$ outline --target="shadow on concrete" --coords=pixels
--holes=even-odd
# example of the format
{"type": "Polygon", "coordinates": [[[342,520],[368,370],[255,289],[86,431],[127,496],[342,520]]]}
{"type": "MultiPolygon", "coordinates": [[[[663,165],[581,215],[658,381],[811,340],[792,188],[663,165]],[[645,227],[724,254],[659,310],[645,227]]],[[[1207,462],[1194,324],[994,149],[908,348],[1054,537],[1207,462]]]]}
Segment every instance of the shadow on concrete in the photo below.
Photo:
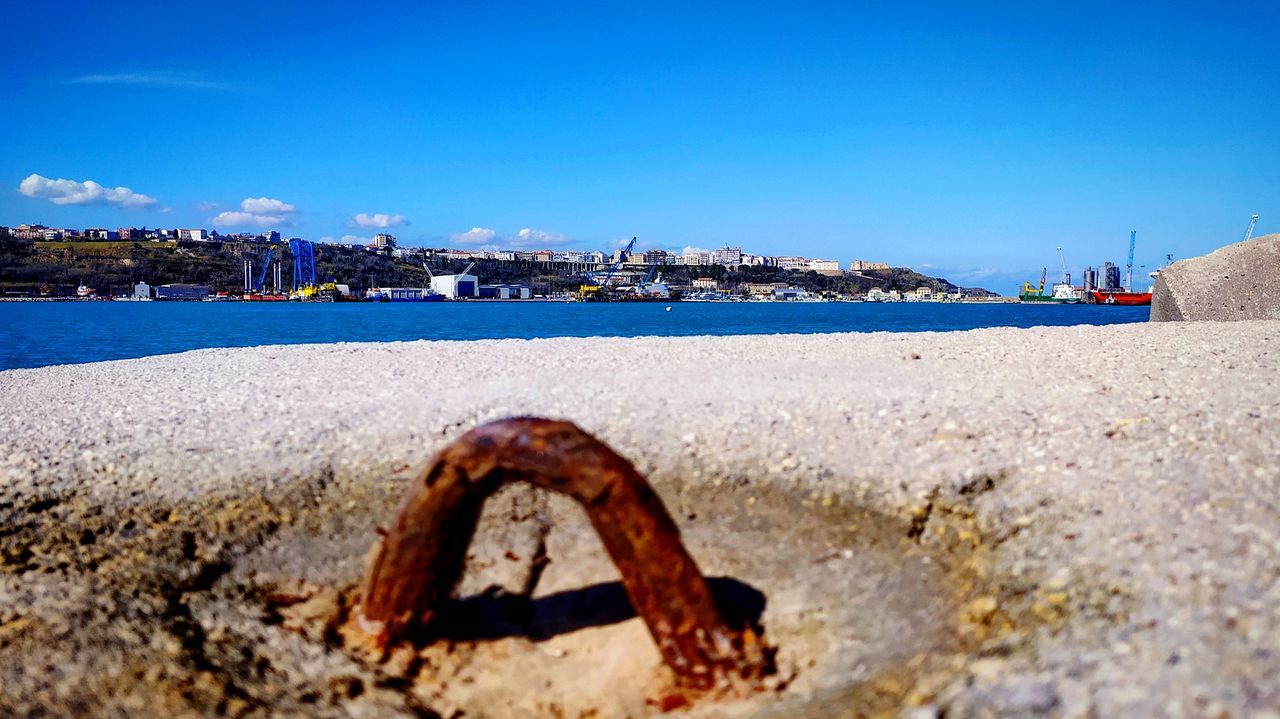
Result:
{"type": "MultiPolygon", "coordinates": [[[[490,640],[511,637],[525,637],[538,641],[587,628],[614,624],[633,618],[636,614],[620,582],[608,582],[557,593],[535,599],[507,593],[495,588],[477,595],[449,602],[439,612],[431,624],[434,639],[461,641],[490,640]]],[[[731,624],[750,626],[761,634],[759,621],[767,602],[764,594],[750,585],[729,577],[710,577],[707,581],[719,607],[731,624]]]]}

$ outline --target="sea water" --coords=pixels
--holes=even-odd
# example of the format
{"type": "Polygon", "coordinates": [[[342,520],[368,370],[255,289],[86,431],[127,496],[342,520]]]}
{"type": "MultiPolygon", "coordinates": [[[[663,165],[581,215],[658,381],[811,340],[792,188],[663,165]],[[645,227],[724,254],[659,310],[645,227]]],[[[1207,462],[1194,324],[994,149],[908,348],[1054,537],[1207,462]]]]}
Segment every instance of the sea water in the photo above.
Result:
{"type": "Polygon", "coordinates": [[[1149,316],[1149,307],[1034,304],[706,302],[702,303],[581,303],[529,301],[472,301],[423,303],[66,302],[0,302],[0,370],[140,357],[204,348],[313,343],[560,337],[730,335],[888,331],[896,332],[947,331],[981,328],[1145,322],[1149,316]]]}

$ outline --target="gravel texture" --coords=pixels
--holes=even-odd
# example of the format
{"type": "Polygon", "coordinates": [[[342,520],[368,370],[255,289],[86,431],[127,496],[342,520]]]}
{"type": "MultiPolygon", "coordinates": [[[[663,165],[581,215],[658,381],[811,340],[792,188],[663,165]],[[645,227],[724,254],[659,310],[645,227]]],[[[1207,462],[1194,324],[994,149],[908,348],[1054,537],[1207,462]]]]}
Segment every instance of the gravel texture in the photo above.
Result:
{"type": "Polygon", "coordinates": [[[759,695],[700,700],[682,711],[696,716],[1129,717],[1280,718],[1280,324],[1259,320],[941,333],[392,343],[205,350],[164,357],[0,372],[0,714],[364,716],[635,716],[651,714],[664,689],[655,649],[617,592],[616,575],[575,506],[518,488],[490,501],[445,639],[399,650],[381,664],[352,651],[344,633],[376,525],[388,523],[406,481],[433,451],[477,423],[521,413],[572,419],[632,459],[663,496],[695,556],[734,607],[756,615],[778,650],[779,676],[759,695]],[[539,581],[529,580],[538,553],[551,559],[539,581]]]}

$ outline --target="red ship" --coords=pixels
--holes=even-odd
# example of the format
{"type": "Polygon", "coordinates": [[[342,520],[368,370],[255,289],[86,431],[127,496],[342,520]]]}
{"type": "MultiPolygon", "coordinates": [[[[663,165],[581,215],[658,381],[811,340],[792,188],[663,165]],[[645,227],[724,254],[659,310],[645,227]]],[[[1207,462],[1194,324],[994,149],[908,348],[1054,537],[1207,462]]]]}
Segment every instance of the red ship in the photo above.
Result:
{"type": "Polygon", "coordinates": [[[1113,290],[1099,291],[1095,290],[1090,292],[1095,304],[1108,304],[1134,306],[1150,305],[1152,300],[1152,292],[1131,292],[1120,290],[1113,290]]]}

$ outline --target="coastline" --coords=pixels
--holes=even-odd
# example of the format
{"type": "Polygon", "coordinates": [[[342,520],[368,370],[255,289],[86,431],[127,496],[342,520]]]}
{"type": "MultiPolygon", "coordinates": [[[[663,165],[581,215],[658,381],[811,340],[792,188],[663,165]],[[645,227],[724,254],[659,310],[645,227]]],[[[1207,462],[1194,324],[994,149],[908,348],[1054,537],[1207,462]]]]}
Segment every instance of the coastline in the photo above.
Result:
{"type": "MultiPolygon", "coordinates": [[[[11,526],[28,527],[2,539],[11,566],[16,542],[31,540],[21,564],[0,574],[0,628],[25,621],[0,648],[0,665],[38,667],[55,654],[65,661],[59,674],[0,675],[16,700],[38,700],[28,682],[79,683],[88,700],[105,701],[124,654],[147,666],[165,654],[146,637],[171,631],[158,614],[154,626],[125,599],[76,626],[98,587],[127,587],[141,575],[177,584],[204,560],[222,567],[214,582],[184,590],[201,633],[258,641],[276,673],[319,686],[363,670],[302,631],[263,624],[255,597],[291,581],[322,589],[355,583],[375,524],[386,521],[409,473],[446,441],[482,421],[521,413],[569,418],[609,443],[651,477],[708,572],[734,575],[767,596],[763,625],[798,672],[789,689],[740,704],[743,715],[778,704],[799,711],[834,710],[888,674],[907,686],[890,699],[961,713],[997,706],[1068,716],[1242,715],[1280,701],[1280,590],[1271,574],[1280,556],[1277,468],[1280,464],[1280,321],[985,329],[947,332],[391,342],[210,349],[139,359],[0,372],[0,497],[11,526]],[[926,557],[949,568],[935,580],[954,592],[955,606],[893,594],[895,555],[904,567],[926,557]],[[902,616],[883,637],[856,617],[919,601],[923,618],[902,616]],[[92,548],[133,547],[139,536],[154,544],[151,555],[84,563],[92,548]],[[853,570],[890,575],[852,588],[830,583],[853,570]],[[195,549],[167,552],[172,532],[191,534],[195,549]],[[939,635],[918,646],[902,636],[933,624],[939,635]],[[857,565],[859,553],[890,552],[881,563],[857,565]],[[43,536],[56,519],[69,544],[43,536]],[[139,523],[127,532],[109,521],[114,513],[139,523]],[[879,537],[880,550],[861,546],[859,535],[879,537]],[[125,637],[94,645],[104,629],[125,637]]],[[[610,579],[608,565],[556,561],[591,534],[571,512],[553,503],[548,592],[610,579]]],[[[277,696],[285,706],[297,696],[224,667],[227,696],[277,696]]],[[[394,708],[396,697],[385,690],[331,700],[336,711],[349,701],[394,708]]],[[[627,642],[636,621],[576,633],[627,642]]],[[[130,689],[153,703],[172,688],[162,677],[130,689]]],[[[175,682],[192,666],[180,642],[175,682]]],[[[576,682],[551,661],[547,681],[576,682]]],[[[463,587],[485,586],[470,574],[463,587]]]]}

